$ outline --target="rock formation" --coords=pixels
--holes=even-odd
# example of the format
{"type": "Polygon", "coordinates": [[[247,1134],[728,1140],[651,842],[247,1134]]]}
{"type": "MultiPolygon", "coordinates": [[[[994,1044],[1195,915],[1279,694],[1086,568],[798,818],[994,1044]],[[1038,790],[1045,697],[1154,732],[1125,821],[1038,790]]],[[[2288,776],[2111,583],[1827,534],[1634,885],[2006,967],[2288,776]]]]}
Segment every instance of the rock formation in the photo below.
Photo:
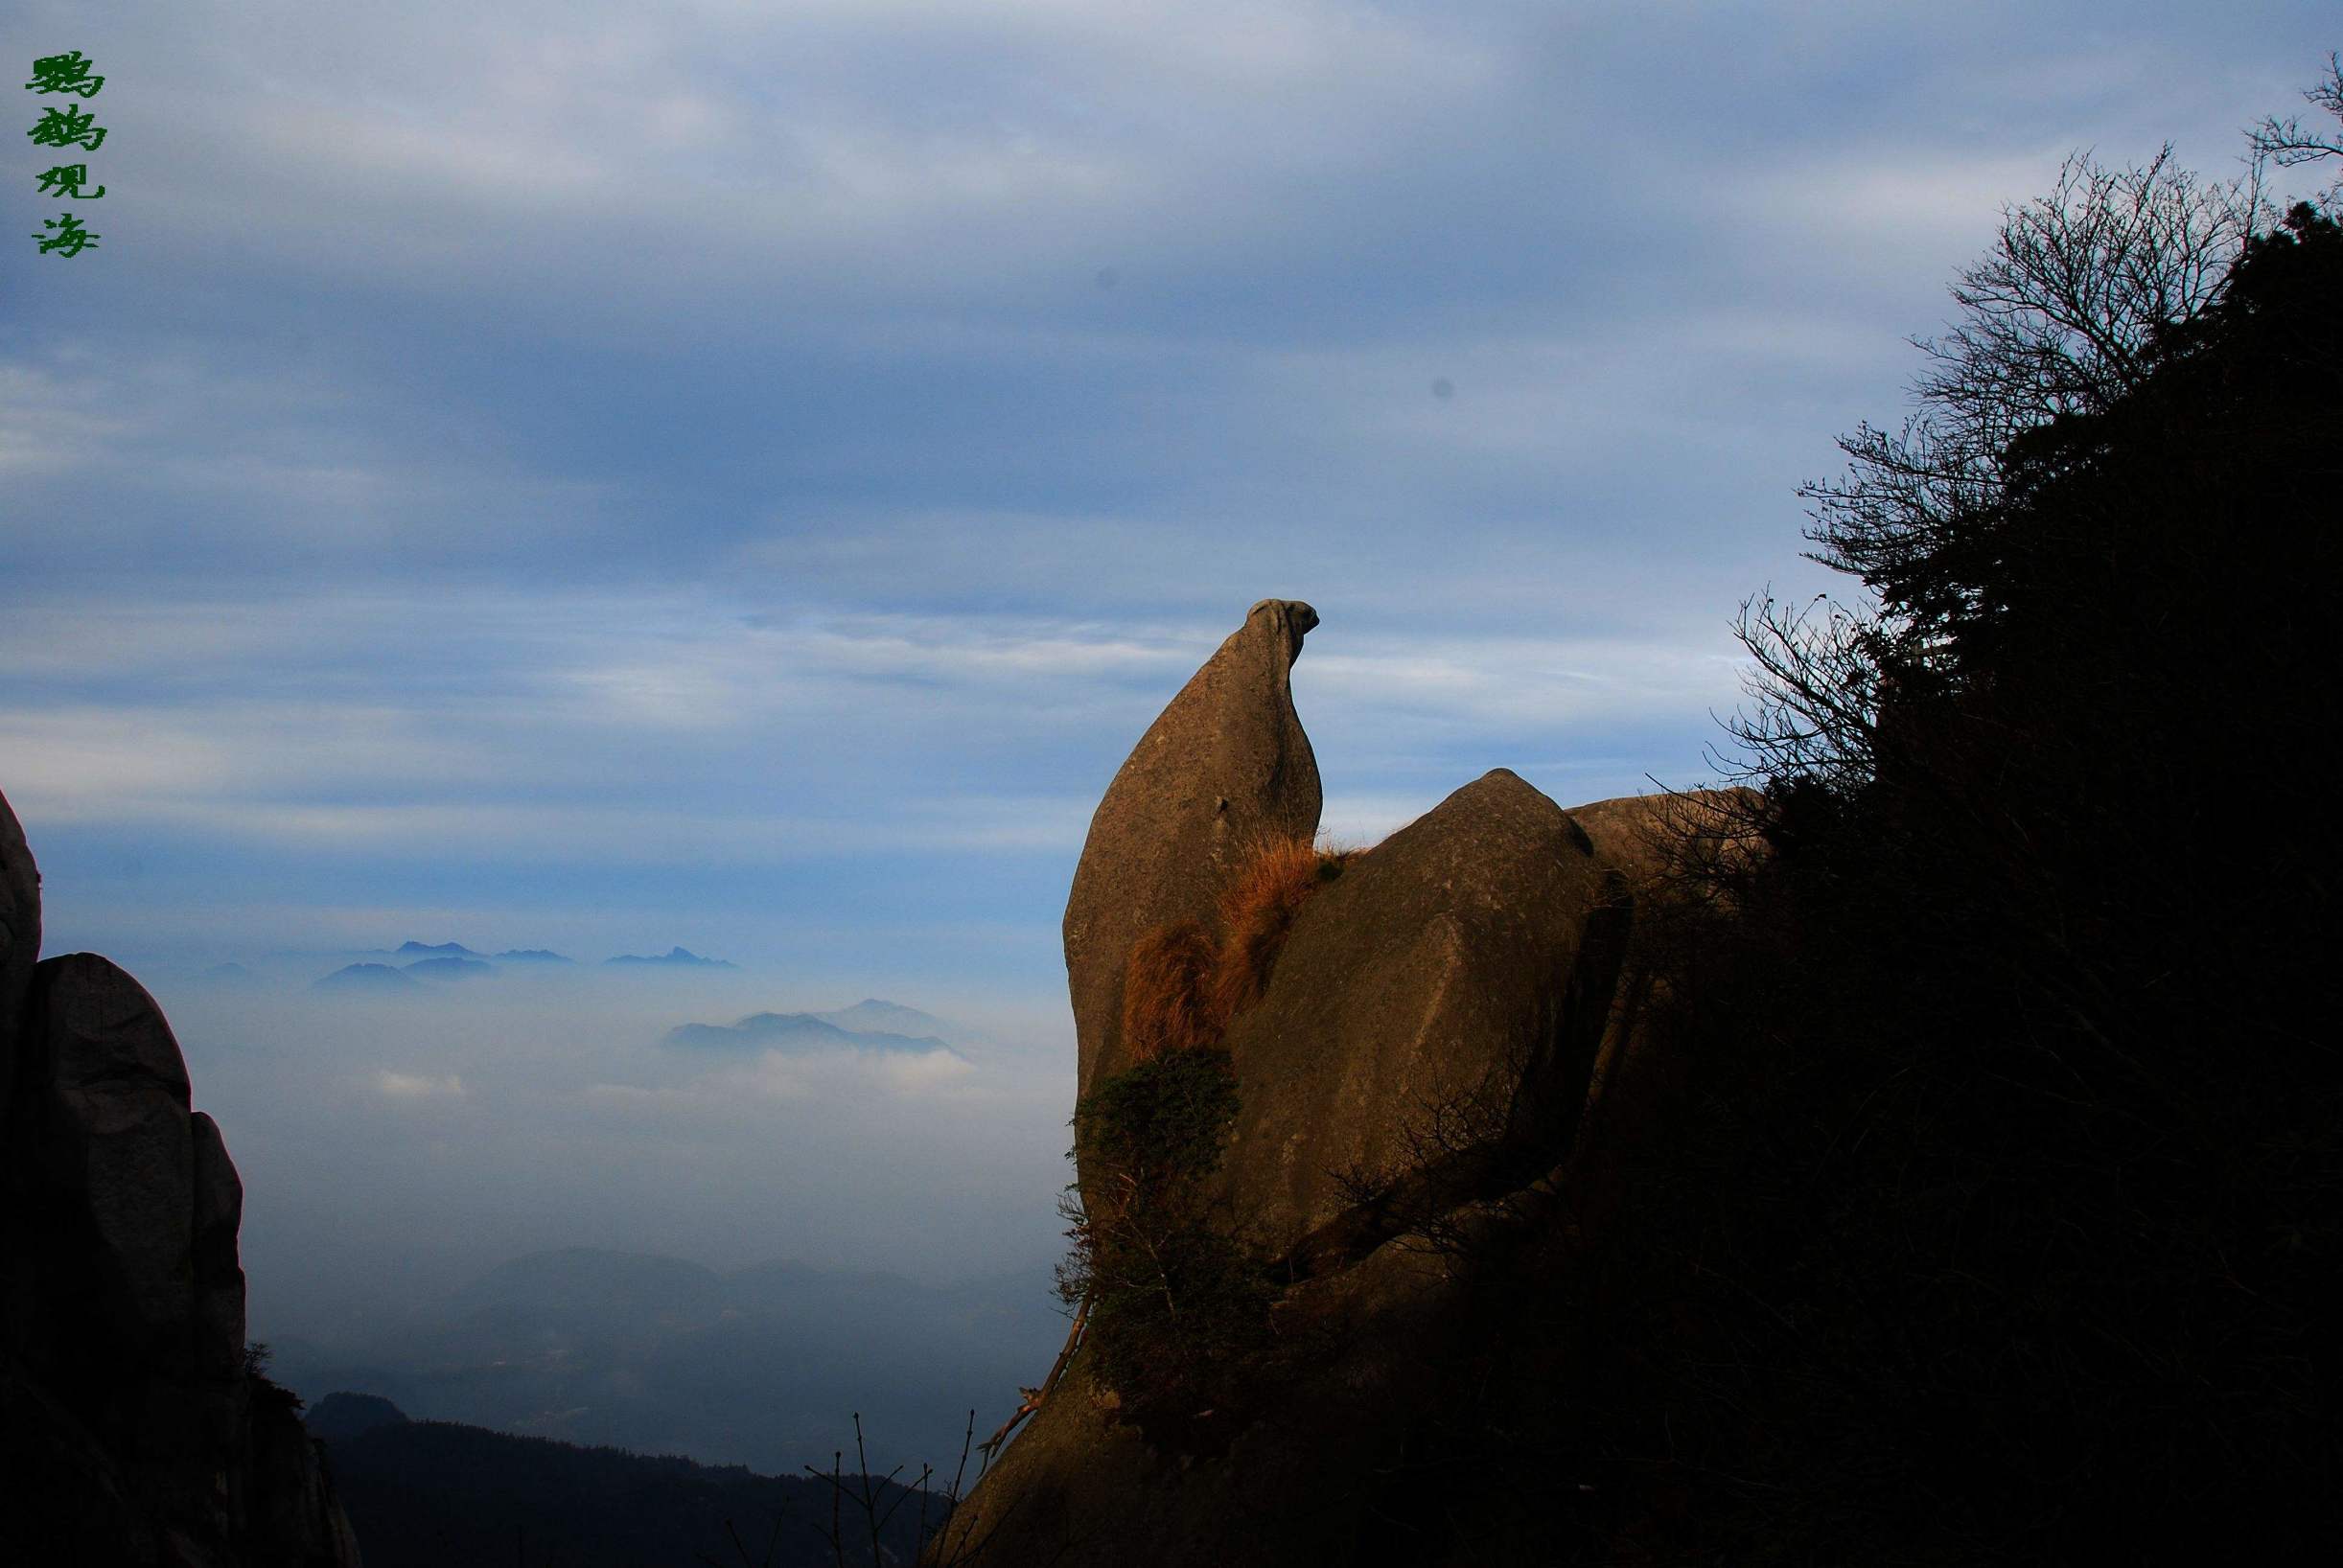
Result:
{"type": "Polygon", "coordinates": [[[41,938],[38,875],[22,829],[5,796],[0,796],[0,1125],[4,1125],[10,1109],[18,1029],[31,972],[36,960],[41,938]]]}
{"type": "Polygon", "coordinates": [[[1569,815],[1590,838],[1599,856],[1618,871],[1628,899],[1640,912],[1635,938],[1645,960],[1628,963],[1613,992],[1589,1088],[1581,1143],[1599,1128],[1609,1150],[1599,1162],[1581,1157],[1575,1178],[1580,1208],[1590,1212],[1604,1204],[1614,1166],[1623,1163],[1627,1144],[1649,1136],[1657,1110],[1681,1085],[1677,1057],[1651,1036],[1655,1019],[1665,1015],[1668,988],[1659,972],[1686,973],[1698,967],[1696,943],[1668,929],[1666,914],[1681,912],[1683,903],[1650,896],[1667,882],[1681,893],[1718,885],[1709,871],[1757,853],[1755,791],[1736,789],[1612,798],[1572,808],[1569,815]],[[1661,945],[1676,948],[1664,962],[1650,961],[1661,945]]]}
{"type": "MultiPolygon", "coordinates": [[[[1570,817],[1512,772],[1498,769],[1467,787],[1364,856],[1302,908],[1262,1003],[1234,1021],[1225,1042],[1244,1097],[1221,1172],[1238,1234],[1265,1257],[1284,1258],[1339,1223],[1359,1199],[1344,1186],[1408,1173],[1473,1186],[1467,1166],[1510,1145],[1534,1149],[1571,1120],[1558,1109],[1583,1100],[1619,962],[1626,911],[1616,882],[1570,817]],[[1421,1158],[1455,1168],[1410,1172],[1421,1158]]],[[[1370,1227],[1343,1244],[1386,1240],[1370,1227]]]]}
{"type": "Polygon", "coordinates": [[[9,1225],[0,1243],[0,1471],[12,1480],[12,1503],[0,1513],[0,1561],[199,1568],[355,1568],[358,1549],[290,1397],[245,1366],[244,1278],[236,1248],[244,1190],[216,1124],[192,1109],[186,1064],[160,1008],[133,978],[102,957],[81,953],[37,961],[38,878],[14,816],[0,802],[0,1176],[9,1225]]]}
{"type": "Polygon", "coordinates": [[[1270,835],[1314,836],[1323,803],[1312,749],[1293,709],[1288,673],[1318,615],[1307,603],[1264,599],[1186,684],[1122,764],[1092,819],[1069,899],[1062,928],[1078,1032],[1079,1080],[1083,1090],[1121,1066],[1122,977],[1128,951],[1141,934],[1177,920],[1210,920],[1238,864],[1253,845],[1270,835]]]}
{"type": "MultiPolygon", "coordinates": [[[[1496,770],[1345,866],[1300,904],[1258,1002],[1229,1019],[1220,1043],[1240,1103],[1208,1188],[1210,1220],[1273,1285],[1273,1350],[1244,1368],[1248,1392],[1220,1407],[1154,1427],[1078,1352],[955,1519],[934,1560],[1066,1565],[1423,1561],[1391,1510],[1423,1503],[1385,1496],[1394,1464],[1420,1452],[1447,1382],[1473,1355],[1468,1250],[1558,1212],[1605,1064],[1627,1053],[1638,1026],[1631,952],[1636,888],[1660,872],[1650,801],[1604,801],[1574,818],[1512,772],[1496,770]]],[[[1140,937],[1180,920],[1210,925],[1251,834],[1311,832],[1321,800],[1315,764],[1289,700],[1288,668],[1315,616],[1301,605],[1264,602],[1148,729],[1098,809],[1075,881],[1064,932],[1084,1095],[1130,1066],[1119,1048],[1123,963],[1140,937]]]]}

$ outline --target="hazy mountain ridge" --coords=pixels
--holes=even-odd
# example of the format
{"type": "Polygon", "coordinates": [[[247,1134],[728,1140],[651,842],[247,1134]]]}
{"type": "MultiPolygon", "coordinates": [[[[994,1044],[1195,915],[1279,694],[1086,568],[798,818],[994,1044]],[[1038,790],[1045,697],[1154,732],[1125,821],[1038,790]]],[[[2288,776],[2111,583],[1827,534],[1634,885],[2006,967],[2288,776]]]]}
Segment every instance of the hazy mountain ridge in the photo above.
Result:
{"type": "Polygon", "coordinates": [[[686,1024],[667,1031],[662,1044],[732,1049],[777,1049],[793,1053],[812,1050],[850,1049],[923,1054],[935,1052],[956,1054],[944,1039],[932,1035],[915,1038],[893,1033],[864,1032],[842,1027],[818,1014],[763,1012],[747,1016],[729,1026],[686,1024]]]}
{"type": "MultiPolygon", "coordinates": [[[[436,961],[523,965],[547,969],[560,968],[657,966],[736,971],[740,966],[731,960],[707,957],[677,944],[661,954],[621,953],[603,958],[596,964],[585,964],[564,953],[542,947],[509,948],[491,954],[457,941],[429,942],[410,937],[395,947],[359,947],[271,951],[252,962],[344,961],[344,967],[375,966],[412,969],[418,962],[436,961]]],[[[188,978],[216,982],[252,977],[254,972],[244,962],[230,959],[192,973],[188,978]]]]}
{"type": "Polygon", "coordinates": [[[648,956],[628,954],[612,957],[603,960],[604,965],[665,965],[731,969],[738,966],[729,960],[702,957],[680,946],[673,946],[665,955],[648,956]]]}
{"type": "Polygon", "coordinates": [[[847,1008],[810,1015],[849,1031],[875,1033],[918,1038],[934,1037],[965,1044],[970,1031],[927,1012],[879,998],[867,998],[847,1008]]]}
{"type": "Polygon", "coordinates": [[[971,1406],[985,1431],[1013,1409],[1017,1387],[1048,1365],[1066,1330],[1052,1303],[1045,1265],[940,1289],[886,1273],[832,1272],[780,1259],[722,1273],[685,1259],[579,1247],[523,1256],[488,1271],[415,1320],[357,1344],[330,1348],[289,1337],[276,1342],[279,1379],[310,1398],[344,1392],[382,1395],[416,1417],[787,1472],[834,1451],[862,1411],[874,1463],[941,1461],[947,1448],[956,1455],[971,1406]]]}
{"type": "Polygon", "coordinates": [[[484,978],[498,973],[497,966],[481,958],[452,956],[444,956],[418,960],[405,966],[405,972],[428,979],[441,980],[455,980],[484,978]]]}
{"type": "Polygon", "coordinates": [[[420,983],[402,969],[379,963],[352,963],[313,981],[313,989],[328,991],[383,994],[410,993],[420,988],[420,983]]]}
{"type": "MultiPolygon", "coordinates": [[[[336,1393],[311,1412],[311,1429],[325,1444],[370,1568],[501,1568],[517,1559],[589,1568],[731,1560],[731,1530],[773,1568],[807,1568],[835,1559],[826,1533],[832,1519],[829,1483],[800,1474],[772,1475],[608,1446],[588,1446],[437,1420],[413,1420],[388,1402],[336,1393]]],[[[907,1562],[917,1549],[921,1509],[915,1495],[896,1508],[881,1534],[887,1561],[907,1562]]],[[[902,1497],[901,1487],[882,1493],[889,1505],[902,1497]]]]}

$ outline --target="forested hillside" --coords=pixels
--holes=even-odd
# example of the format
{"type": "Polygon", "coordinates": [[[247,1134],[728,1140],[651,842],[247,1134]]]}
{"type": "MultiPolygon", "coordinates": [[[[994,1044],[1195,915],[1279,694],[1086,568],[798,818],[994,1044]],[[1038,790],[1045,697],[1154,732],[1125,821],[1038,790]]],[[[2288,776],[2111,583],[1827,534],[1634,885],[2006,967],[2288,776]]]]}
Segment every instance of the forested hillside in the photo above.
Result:
{"type": "MultiPolygon", "coordinates": [[[[860,1500],[861,1477],[843,1477],[847,1495],[834,1519],[829,1478],[762,1476],[737,1466],[703,1466],[684,1460],[515,1436],[459,1424],[387,1419],[330,1442],[330,1457],[371,1568],[620,1568],[711,1561],[767,1568],[808,1568],[837,1560],[831,1531],[838,1530],[854,1560],[876,1559],[860,1500]]],[[[911,1561],[920,1539],[922,1497],[873,1478],[873,1497],[884,1520],[879,1534],[887,1562],[911,1561]]],[[[927,1525],[940,1522],[940,1498],[928,1500],[927,1525]]]]}

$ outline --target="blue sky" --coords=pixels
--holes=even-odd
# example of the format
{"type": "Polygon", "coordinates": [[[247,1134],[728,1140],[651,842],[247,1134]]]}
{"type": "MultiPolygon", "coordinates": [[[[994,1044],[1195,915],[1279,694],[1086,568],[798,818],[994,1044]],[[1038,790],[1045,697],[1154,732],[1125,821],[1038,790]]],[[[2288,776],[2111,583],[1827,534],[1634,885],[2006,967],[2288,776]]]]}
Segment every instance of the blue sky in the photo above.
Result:
{"type": "MultiPolygon", "coordinates": [[[[1326,616],[1297,677],[1338,829],[1372,837],[1500,763],[1570,801],[1698,777],[1711,712],[1734,703],[1733,607],[1767,581],[1803,588],[1795,485],[1834,470],[1833,433],[1897,411],[1914,334],[1942,322],[1944,277],[2078,145],[2133,159],[2169,136],[2193,167],[2227,175],[2249,120],[2290,107],[2334,41],[2325,7],[1476,5],[937,3],[321,7],[30,5],[9,35],[21,56],[80,47],[104,70],[101,249],[70,262],[10,248],[0,360],[2,774],[45,860],[58,941],[190,957],[318,933],[621,950],[677,941],[767,961],[883,947],[895,968],[1052,981],[1055,916],[1090,804],[1146,719],[1256,597],[1309,597],[1326,616]]],[[[12,212],[36,222],[29,142],[12,212]]]]}
{"type": "MultiPolygon", "coordinates": [[[[1308,598],[1324,616],[1295,674],[1338,834],[1371,841],[1493,766],[1511,766],[1566,804],[1699,779],[1740,679],[1729,621],[1751,592],[1813,592],[1796,486],[1837,472],[1836,433],[1896,416],[1952,274],[2076,148],[2233,175],[2248,123],[2293,109],[2339,39],[2331,4],[1788,5],[813,0],[793,4],[20,4],[4,34],[17,59],[80,48],[104,71],[94,250],[71,261],[0,248],[0,777],[45,867],[50,952],[94,947],[162,976],[270,951],[447,940],[601,956],[683,945],[737,959],[771,985],[716,1004],[838,1006],[870,992],[983,1017],[1023,1047],[1014,1203],[1045,1212],[1071,1059],[1056,922],[1089,813],[1126,749],[1192,669],[1261,596],[1308,598]]],[[[231,1056],[240,1037],[287,1043],[331,1022],[248,1019],[216,997],[180,1026],[252,1178],[462,1106],[485,1149],[526,1098],[492,1072],[305,1130],[267,1120],[285,1081],[231,1056]]],[[[316,1085],[454,1083],[486,1044],[450,1027],[397,1059],[401,1027],[368,1025],[365,1061],[316,1085]]],[[[643,1241],[666,1221],[515,1228],[497,1244],[643,1241]]],[[[293,1253],[288,1177],[257,1190],[247,1245],[293,1253]]],[[[51,216],[29,141],[13,152],[15,230],[51,216]]],[[[305,1246],[359,1225],[340,1189],[308,1212],[305,1246]]],[[[584,1096],[623,1065],[616,1033],[564,1090],[584,1096]]],[[[451,1120],[383,1148],[445,1152],[451,1120]]],[[[936,1127],[995,1114],[935,1100],[936,1127]]]]}

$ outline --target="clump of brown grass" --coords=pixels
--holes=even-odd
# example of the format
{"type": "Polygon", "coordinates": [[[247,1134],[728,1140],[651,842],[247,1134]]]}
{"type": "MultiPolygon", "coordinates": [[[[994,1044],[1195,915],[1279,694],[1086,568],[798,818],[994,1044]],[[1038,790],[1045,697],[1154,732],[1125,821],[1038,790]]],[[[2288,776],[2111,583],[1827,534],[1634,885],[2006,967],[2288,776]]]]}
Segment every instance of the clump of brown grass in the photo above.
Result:
{"type": "Polygon", "coordinates": [[[1341,873],[1348,852],[1318,849],[1309,838],[1293,836],[1267,839],[1255,850],[1221,899],[1220,911],[1225,933],[1211,981],[1212,1008],[1222,1023],[1260,1000],[1299,908],[1318,887],[1341,873]]]}
{"type": "Polygon", "coordinates": [[[1123,1039],[1133,1062],[1144,1062],[1170,1051],[1198,1049],[1218,1043],[1226,1016],[1214,1010],[1212,979],[1220,957],[1219,945],[1201,922],[1190,920],[1156,928],[1135,941],[1126,964],[1123,1014],[1123,1039]]]}

